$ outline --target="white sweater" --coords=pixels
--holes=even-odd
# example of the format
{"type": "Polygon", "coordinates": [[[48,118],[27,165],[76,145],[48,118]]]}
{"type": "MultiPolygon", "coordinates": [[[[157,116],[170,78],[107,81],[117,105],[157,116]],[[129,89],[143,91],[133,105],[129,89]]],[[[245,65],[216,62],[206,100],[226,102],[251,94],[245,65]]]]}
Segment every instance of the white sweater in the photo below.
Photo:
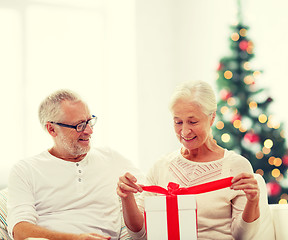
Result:
{"type": "MultiPolygon", "coordinates": [[[[206,193],[195,195],[197,203],[198,229],[198,240],[210,239],[217,240],[239,239],[246,240],[255,240],[255,235],[259,228],[259,221],[258,219],[252,223],[246,223],[242,218],[242,214],[246,201],[246,197],[242,191],[236,191],[229,188],[223,189],[206,193]]],[[[167,189],[168,182],[173,182],[177,183],[182,187],[189,187],[227,177],[234,176],[244,172],[253,174],[252,166],[248,160],[232,151],[225,150],[225,154],[222,159],[210,162],[195,162],[187,160],[180,153],[180,149],[165,156],[158,161],[154,165],[147,175],[147,185],[158,185],[167,189]]],[[[152,194],[144,192],[143,197],[152,194]]],[[[137,239],[137,233],[134,238],[137,239]]],[[[140,204],[143,206],[143,202],[140,204]]]]}

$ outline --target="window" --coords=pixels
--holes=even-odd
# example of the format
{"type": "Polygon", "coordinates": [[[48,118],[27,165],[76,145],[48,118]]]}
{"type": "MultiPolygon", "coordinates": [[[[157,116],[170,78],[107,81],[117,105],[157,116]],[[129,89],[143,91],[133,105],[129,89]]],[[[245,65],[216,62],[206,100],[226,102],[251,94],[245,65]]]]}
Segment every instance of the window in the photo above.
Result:
{"type": "Polygon", "coordinates": [[[1,151],[0,172],[0,187],[7,184],[7,179],[10,168],[18,160],[38,153],[52,146],[51,137],[42,130],[38,120],[38,106],[45,96],[60,88],[67,88],[77,91],[86,101],[91,109],[91,113],[97,115],[99,119],[94,129],[96,143],[121,149],[123,153],[128,152],[135,157],[137,147],[133,147],[132,152],[124,137],[132,139],[131,135],[137,134],[135,91],[136,87],[134,69],[134,50],[125,50],[126,46],[133,46],[134,42],[133,14],[129,3],[120,3],[102,0],[20,0],[1,0],[0,5],[0,26],[1,36],[0,40],[1,86],[1,93],[0,97],[2,113],[0,122],[4,127],[9,120],[9,126],[2,131],[1,146],[6,151],[1,151]],[[127,117],[130,121],[130,132],[125,134],[124,125],[127,121],[127,117]],[[129,94],[123,93],[120,89],[124,86],[129,86],[129,94]],[[128,75],[124,72],[131,68],[128,75]],[[123,7],[123,11],[119,11],[119,6],[123,7]],[[126,18],[116,17],[122,14],[126,18]],[[123,24],[125,20],[128,24],[123,24]],[[122,111],[119,106],[123,107],[122,111]]]}

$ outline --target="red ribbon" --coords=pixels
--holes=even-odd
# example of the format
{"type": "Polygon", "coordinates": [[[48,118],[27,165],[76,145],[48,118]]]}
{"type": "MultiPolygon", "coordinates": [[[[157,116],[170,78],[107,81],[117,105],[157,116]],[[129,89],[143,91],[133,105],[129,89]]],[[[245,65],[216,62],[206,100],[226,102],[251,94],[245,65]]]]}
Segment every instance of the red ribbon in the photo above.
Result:
{"type": "Polygon", "coordinates": [[[167,189],[155,185],[153,186],[144,186],[141,188],[145,191],[162,194],[166,195],[167,222],[168,236],[168,240],[180,240],[179,219],[178,206],[177,195],[197,194],[204,193],[212,191],[217,190],[231,186],[231,181],[233,177],[226,178],[210,182],[186,188],[180,188],[178,183],[169,182],[167,189]]]}

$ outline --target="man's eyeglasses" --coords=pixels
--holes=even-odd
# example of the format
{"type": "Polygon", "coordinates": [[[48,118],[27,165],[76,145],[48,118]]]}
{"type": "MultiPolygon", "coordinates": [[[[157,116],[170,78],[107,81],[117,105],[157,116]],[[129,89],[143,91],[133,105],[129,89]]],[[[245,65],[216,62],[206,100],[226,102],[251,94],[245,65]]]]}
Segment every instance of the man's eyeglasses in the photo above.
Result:
{"type": "Polygon", "coordinates": [[[96,116],[92,115],[92,118],[84,122],[82,122],[76,125],[71,125],[60,123],[55,122],[51,122],[49,123],[60,125],[58,126],[64,127],[76,129],[77,132],[83,132],[86,128],[86,127],[88,123],[90,127],[92,127],[96,124],[97,118],[96,116]]]}

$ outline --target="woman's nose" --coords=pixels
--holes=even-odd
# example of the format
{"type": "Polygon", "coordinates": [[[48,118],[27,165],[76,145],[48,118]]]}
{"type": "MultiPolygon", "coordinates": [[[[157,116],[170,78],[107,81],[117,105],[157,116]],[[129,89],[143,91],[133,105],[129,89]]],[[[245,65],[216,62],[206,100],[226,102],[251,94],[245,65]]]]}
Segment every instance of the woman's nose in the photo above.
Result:
{"type": "Polygon", "coordinates": [[[186,136],[186,135],[190,134],[192,130],[191,129],[188,125],[183,124],[182,129],[181,133],[182,131],[182,135],[186,136]]]}

